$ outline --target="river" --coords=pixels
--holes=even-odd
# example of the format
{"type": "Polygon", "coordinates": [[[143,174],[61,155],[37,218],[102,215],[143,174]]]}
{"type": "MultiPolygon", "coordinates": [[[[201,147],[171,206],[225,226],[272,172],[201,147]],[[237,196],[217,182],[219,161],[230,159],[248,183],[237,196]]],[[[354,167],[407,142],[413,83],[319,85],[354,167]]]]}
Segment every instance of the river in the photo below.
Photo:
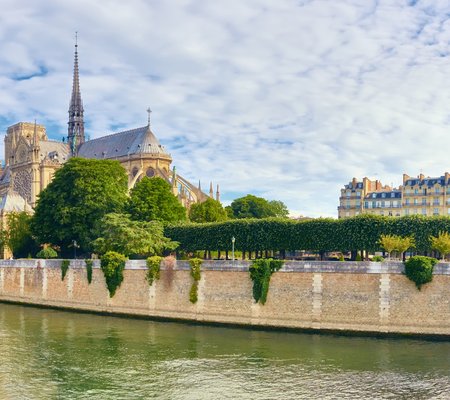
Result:
{"type": "Polygon", "coordinates": [[[4,304],[0,304],[0,399],[209,399],[450,399],[450,343],[403,339],[382,339],[250,330],[137,320],[67,312],[4,304]]]}

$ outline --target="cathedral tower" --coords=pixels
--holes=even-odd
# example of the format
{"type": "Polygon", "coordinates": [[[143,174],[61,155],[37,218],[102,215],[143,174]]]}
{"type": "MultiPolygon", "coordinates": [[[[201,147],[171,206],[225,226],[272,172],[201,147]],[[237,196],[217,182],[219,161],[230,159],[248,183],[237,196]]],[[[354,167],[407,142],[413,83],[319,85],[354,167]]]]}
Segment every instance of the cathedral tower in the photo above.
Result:
{"type": "Polygon", "coordinates": [[[79,80],[79,75],[77,43],[77,37],[76,35],[74,62],[72,94],[68,114],[69,112],[68,133],[68,142],[72,156],[76,156],[78,152],[78,146],[85,142],[83,113],[84,111],[81,96],[79,80]]]}

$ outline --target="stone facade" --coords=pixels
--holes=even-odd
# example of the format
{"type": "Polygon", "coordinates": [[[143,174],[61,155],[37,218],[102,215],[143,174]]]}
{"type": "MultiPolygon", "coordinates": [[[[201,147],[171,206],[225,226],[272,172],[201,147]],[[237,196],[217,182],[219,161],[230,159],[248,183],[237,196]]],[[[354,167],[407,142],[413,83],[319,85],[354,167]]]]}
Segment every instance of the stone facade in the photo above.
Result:
{"type": "Polygon", "coordinates": [[[93,279],[89,286],[83,260],[72,261],[65,280],[61,280],[60,261],[28,260],[0,261],[0,301],[42,305],[70,309],[153,318],[173,319],[190,321],[310,330],[343,331],[424,335],[450,336],[450,293],[447,289],[450,283],[450,265],[442,262],[436,266],[433,282],[423,286],[421,292],[402,274],[404,266],[400,263],[373,263],[287,262],[280,271],[272,275],[266,305],[255,304],[252,295],[252,283],[249,277],[247,262],[205,262],[202,267],[197,304],[189,302],[189,292],[192,282],[188,262],[178,261],[173,269],[163,267],[160,280],[149,286],[145,279],[145,261],[128,261],[124,274],[124,281],[114,297],[110,298],[97,260],[94,264],[93,279]]]}

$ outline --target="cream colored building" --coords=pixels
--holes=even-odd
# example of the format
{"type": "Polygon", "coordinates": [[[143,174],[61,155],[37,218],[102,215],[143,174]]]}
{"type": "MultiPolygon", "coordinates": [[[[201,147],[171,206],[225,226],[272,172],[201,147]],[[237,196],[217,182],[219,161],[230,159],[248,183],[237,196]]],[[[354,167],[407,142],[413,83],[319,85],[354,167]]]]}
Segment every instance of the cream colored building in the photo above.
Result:
{"type": "Polygon", "coordinates": [[[403,177],[403,184],[397,188],[392,188],[388,186],[384,186],[378,181],[370,181],[367,177],[360,182],[355,178],[341,190],[341,194],[338,209],[338,217],[343,218],[355,216],[363,213],[396,217],[408,215],[422,215],[427,216],[450,215],[450,174],[446,172],[441,177],[426,177],[422,174],[414,178],[404,174],[403,177]]]}

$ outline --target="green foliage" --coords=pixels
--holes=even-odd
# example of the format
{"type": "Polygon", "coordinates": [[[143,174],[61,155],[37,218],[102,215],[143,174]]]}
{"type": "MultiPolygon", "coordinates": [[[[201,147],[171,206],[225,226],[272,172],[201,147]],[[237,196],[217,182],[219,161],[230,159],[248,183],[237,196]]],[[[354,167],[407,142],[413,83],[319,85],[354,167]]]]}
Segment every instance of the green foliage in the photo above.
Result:
{"type": "Polygon", "coordinates": [[[172,193],[171,187],[164,179],[157,177],[152,178],[144,177],[131,191],[127,209],[132,219],[140,221],[160,221],[173,222],[184,221],[187,219],[186,210],[172,193]]]}
{"type": "Polygon", "coordinates": [[[45,247],[36,254],[36,257],[39,258],[44,259],[48,259],[57,258],[58,256],[57,252],[52,248],[50,247],[45,247]]]}
{"type": "Polygon", "coordinates": [[[344,255],[342,254],[340,254],[339,259],[340,262],[344,262],[345,260],[344,255]]]}
{"type": "Polygon", "coordinates": [[[111,297],[113,297],[117,289],[121,284],[123,280],[123,271],[125,267],[126,259],[127,258],[123,255],[113,251],[109,251],[101,257],[101,268],[104,274],[106,282],[107,287],[111,297]]]}
{"type": "Polygon", "coordinates": [[[438,261],[434,258],[422,256],[415,256],[408,259],[405,263],[405,273],[408,278],[415,283],[417,288],[420,290],[422,285],[432,281],[433,267],[438,261]]]}
{"type": "Polygon", "coordinates": [[[8,229],[2,232],[2,244],[7,245],[16,258],[24,258],[30,253],[35,253],[38,248],[36,243],[32,236],[30,226],[32,216],[25,212],[12,212],[7,215],[7,223],[8,229]]]}
{"type": "Polygon", "coordinates": [[[372,257],[372,261],[375,262],[383,262],[384,260],[384,258],[383,257],[379,255],[376,255],[372,257]]]}
{"type": "Polygon", "coordinates": [[[444,260],[446,255],[450,252],[450,234],[447,232],[443,232],[441,231],[437,237],[433,236],[432,235],[430,239],[431,241],[431,247],[439,252],[442,258],[442,260],[444,260]]]}
{"type": "Polygon", "coordinates": [[[235,199],[231,204],[231,209],[233,214],[233,218],[241,219],[242,218],[258,218],[258,219],[270,217],[278,217],[285,218],[288,216],[289,212],[284,203],[280,201],[269,201],[263,198],[248,194],[241,198],[235,199]]]}
{"type": "Polygon", "coordinates": [[[219,201],[209,198],[207,200],[201,203],[193,204],[190,209],[189,216],[191,221],[199,223],[210,222],[219,222],[227,220],[228,218],[227,212],[224,209],[219,201]]]}
{"type": "Polygon", "coordinates": [[[362,258],[360,254],[358,253],[356,256],[355,261],[362,261],[362,258]]]}
{"type": "Polygon", "coordinates": [[[163,258],[159,256],[151,256],[153,257],[148,257],[146,261],[147,268],[146,279],[150,286],[152,285],[154,281],[159,279],[160,277],[160,267],[161,261],[163,258]]]}
{"type": "Polygon", "coordinates": [[[400,255],[404,252],[410,248],[415,246],[415,239],[411,236],[402,237],[398,235],[382,234],[380,236],[379,243],[382,248],[388,252],[390,258],[392,251],[397,251],[400,255]]]}
{"type": "Polygon", "coordinates": [[[95,238],[93,230],[95,223],[101,219],[105,214],[113,212],[120,212],[123,208],[127,199],[127,184],[128,180],[125,170],[118,161],[75,158],[70,158],[63,167],[56,171],[54,178],[48,186],[40,193],[31,225],[32,232],[36,236],[39,243],[50,243],[62,248],[63,253],[68,251],[69,246],[75,239],[80,246],[82,251],[90,251],[92,242],[95,238]]]}
{"type": "Polygon", "coordinates": [[[86,259],[85,262],[86,267],[87,275],[88,284],[91,284],[92,280],[93,268],[93,260],[89,259],[86,259]]]}
{"type": "Polygon", "coordinates": [[[162,223],[158,221],[139,221],[131,220],[128,215],[122,214],[111,213],[105,215],[96,226],[96,231],[99,236],[93,243],[93,247],[96,252],[100,254],[104,254],[108,251],[115,251],[126,256],[137,255],[151,255],[160,254],[165,250],[173,250],[177,247],[178,243],[172,241],[168,238],[164,237],[164,229],[162,223]]]}
{"type": "Polygon", "coordinates": [[[269,286],[270,279],[273,272],[277,271],[283,266],[283,261],[279,260],[267,259],[262,258],[253,261],[251,266],[249,270],[251,278],[253,282],[253,296],[256,302],[260,302],[260,304],[265,304],[267,297],[269,286]]]}
{"type": "Polygon", "coordinates": [[[61,267],[61,273],[62,273],[61,277],[62,281],[63,281],[67,273],[70,263],[70,261],[68,260],[62,260],[61,267]]]}
{"type": "Polygon", "coordinates": [[[293,250],[340,252],[363,250],[373,252],[381,250],[380,235],[394,235],[402,237],[414,237],[415,249],[419,252],[431,251],[431,236],[436,236],[441,232],[450,232],[450,217],[429,217],[413,216],[394,218],[371,215],[361,215],[356,217],[340,220],[325,218],[298,221],[286,219],[273,218],[259,219],[237,219],[221,222],[198,224],[186,224],[170,225],[165,227],[165,235],[180,243],[180,250],[191,252],[207,250],[231,251],[231,237],[235,237],[235,251],[293,250]]]}
{"type": "Polygon", "coordinates": [[[191,287],[190,291],[190,295],[189,295],[191,304],[192,303],[196,303],[198,299],[198,281],[200,281],[201,277],[201,266],[203,261],[201,259],[197,258],[193,258],[189,260],[190,268],[190,274],[194,281],[191,287]]]}

